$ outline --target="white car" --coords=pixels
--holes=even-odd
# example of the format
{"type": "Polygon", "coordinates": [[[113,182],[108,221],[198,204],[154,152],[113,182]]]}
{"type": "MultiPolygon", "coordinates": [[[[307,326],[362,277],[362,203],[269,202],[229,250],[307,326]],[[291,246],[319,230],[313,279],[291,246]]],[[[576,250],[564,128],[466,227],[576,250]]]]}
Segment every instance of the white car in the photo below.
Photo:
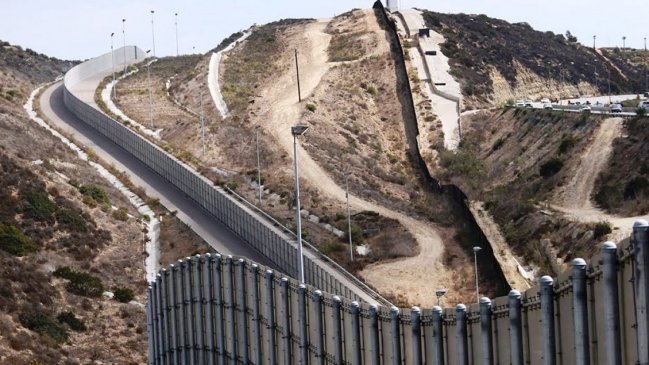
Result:
{"type": "Polygon", "coordinates": [[[641,108],[646,109],[644,110],[649,110],[649,100],[644,100],[646,101],[640,101],[639,106],[641,108]]]}
{"type": "Polygon", "coordinates": [[[610,109],[611,113],[621,113],[622,111],[622,105],[618,103],[610,105],[610,109]]]}
{"type": "Polygon", "coordinates": [[[584,104],[580,107],[580,111],[583,112],[589,112],[591,111],[591,107],[588,105],[584,104]]]}
{"type": "Polygon", "coordinates": [[[519,107],[521,108],[525,107],[525,102],[522,100],[517,100],[515,104],[515,107],[519,107]]]}
{"type": "Polygon", "coordinates": [[[545,104],[549,104],[552,102],[548,99],[550,98],[542,98],[540,102],[544,104],[545,106],[545,104]]]}
{"type": "Polygon", "coordinates": [[[552,110],[553,110],[553,107],[551,103],[549,102],[544,102],[543,105],[543,109],[552,110]]]}
{"type": "Polygon", "coordinates": [[[524,105],[527,108],[533,108],[533,102],[530,100],[525,100],[524,105]]]}

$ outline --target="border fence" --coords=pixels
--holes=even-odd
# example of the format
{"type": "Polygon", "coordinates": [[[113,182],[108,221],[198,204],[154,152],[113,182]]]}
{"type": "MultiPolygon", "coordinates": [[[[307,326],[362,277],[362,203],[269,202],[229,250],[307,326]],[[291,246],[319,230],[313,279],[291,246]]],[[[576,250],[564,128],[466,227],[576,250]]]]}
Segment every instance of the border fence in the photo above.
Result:
{"type": "Polygon", "coordinates": [[[635,224],[631,240],[619,249],[615,243],[605,242],[599,255],[588,264],[582,259],[573,260],[571,270],[554,279],[544,275],[538,285],[522,293],[512,289],[508,296],[493,299],[481,298],[480,303],[467,306],[460,304],[453,308],[391,308],[344,299],[304,285],[245,259],[206,254],[187,258],[161,271],[150,287],[147,307],[150,357],[150,364],[449,364],[544,364],[611,364],[649,364],[649,317],[647,311],[649,300],[649,223],[640,219],[635,224]]]}

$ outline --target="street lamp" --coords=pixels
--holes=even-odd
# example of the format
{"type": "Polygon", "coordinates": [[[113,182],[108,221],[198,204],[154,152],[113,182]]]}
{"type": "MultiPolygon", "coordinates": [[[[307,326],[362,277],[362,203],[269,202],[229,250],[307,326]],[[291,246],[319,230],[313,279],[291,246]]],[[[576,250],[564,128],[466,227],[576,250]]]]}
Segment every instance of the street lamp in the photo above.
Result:
{"type": "Polygon", "coordinates": [[[350,260],[353,261],[353,246],[352,242],[351,219],[351,212],[349,202],[349,193],[348,182],[350,175],[351,177],[351,172],[345,172],[344,175],[345,179],[346,197],[347,210],[348,230],[348,237],[350,249],[350,260]]]}
{"type": "Polygon", "coordinates": [[[624,51],[626,47],[625,44],[626,36],[624,36],[622,37],[623,43],[623,51],[624,51]]]}
{"type": "Polygon", "coordinates": [[[126,75],[127,70],[126,51],[125,32],[125,23],[126,19],[122,19],[123,27],[123,51],[124,61],[123,59],[124,65],[124,75],[126,75]]]}
{"type": "Polygon", "coordinates": [[[610,75],[610,69],[607,65],[606,67],[608,78],[608,88],[609,102],[609,106],[611,103],[611,92],[610,75]]]}
{"type": "Polygon", "coordinates": [[[448,289],[444,288],[440,288],[435,290],[435,294],[437,298],[437,306],[441,306],[441,299],[448,291],[448,289]]]}
{"type": "Polygon", "coordinates": [[[205,134],[204,123],[203,102],[203,93],[201,89],[200,96],[200,116],[201,124],[202,144],[202,149],[203,157],[205,157],[206,150],[205,143],[205,134]]]}
{"type": "Polygon", "coordinates": [[[302,244],[301,219],[300,209],[299,186],[298,166],[297,153],[297,137],[304,134],[309,127],[306,125],[299,124],[291,127],[291,132],[293,136],[294,142],[294,147],[293,151],[294,155],[294,165],[296,197],[297,219],[297,229],[299,264],[299,274],[301,283],[305,283],[304,274],[303,249],[302,244]]]}
{"type": "Polygon", "coordinates": [[[479,295],[478,276],[477,256],[478,252],[482,250],[482,248],[478,246],[474,246],[473,248],[474,256],[475,279],[476,287],[476,294],[477,302],[479,302],[479,295]]]}
{"type": "Polygon", "coordinates": [[[154,10],[152,10],[150,11],[151,15],[151,19],[152,33],[152,43],[153,55],[155,58],[156,53],[155,48],[155,43],[154,24],[154,10]]]}
{"type": "Polygon", "coordinates": [[[596,50],[596,35],[593,35],[593,50],[596,50]]]}
{"type": "MultiPolygon", "coordinates": [[[[154,128],[153,121],[152,95],[152,92],[150,76],[150,65],[152,60],[149,60],[149,62],[147,62],[147,77],[148,89],[149,99],[149,103],[150,125],[153,131],[154,128]]],[[[147,50],[145,54],[149,54],[151,50],[147,50]]]]}
{"type": "Polygon", "coordinates": [[[114,53],[114,49],[113,38],[115,33],[113,31],[110,36],[111,38],[111,58],[112,70],[113,98],[116,99],[116,93],[115,74],[115,70],[114,53]]]}
{"type": "Polygon", "coordinates": [[[178,13],[176,13],[174,14],[175,18],[175,26],[176,44],[176,52],[178,57],[179,55],[178,38],[178,32],[177,19],[178,13]]]}
{"type": "Polygon", "coordinates": [[[257,172],[259,195],[259,201],[260,207],[262,204],[262,187],[261,180],[260,159],[259,138],[259,133],[260,125],[257,125],[255,129],[256,129],[256,144],[257,166],[257,172]]]}

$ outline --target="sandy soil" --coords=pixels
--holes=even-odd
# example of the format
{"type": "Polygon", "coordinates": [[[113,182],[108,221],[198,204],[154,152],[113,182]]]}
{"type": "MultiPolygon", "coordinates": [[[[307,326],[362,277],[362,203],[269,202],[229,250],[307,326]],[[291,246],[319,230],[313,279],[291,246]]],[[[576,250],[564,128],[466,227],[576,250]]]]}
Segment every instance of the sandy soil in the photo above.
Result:
{"type": "MultiPolygon", "coordinates": [[[[367,282],[375,287],[381,292],[405,296],[409,302],[431,305],[435,302],[434,289],[439,286],[448,286],[451,282],[451,273],[442,265],[443,243],[436,229],[426,223],[421,222],[400,213],[389,210],[381,206],[350,196],[350,203],[354,210],[373,210],[384,216],[398,220],[416,239],[421,250],[418,256],[387,263],[375,264],[365,268],[360,274],[367,282]],[[395,280],[384,280],[390,276],[395,280]]],[[[261,93],[261,100],[268,100],[261,108],[260,119],[266,121],[263,126],[274,138],[282,149],[292,155],[293,139],[289,128],[298,122],[303,108],[297,100],[295,90],[295,76],[291,68],[278,77],[275,83],[261,93]]],[[[298,53],[300,57],[300,82],[303,95],[310,95],[333,64],[327,63],[327,49],[331,36],[323,31],[330,20],[320,20],[306,26],[303,38],[299,40],[298,53]]],[[[298,145],[298,156],[300,176],[312,186],[317,187],[321,194],[344,203],[345,191],[298,145]]],[[[378,24],[371,24],[372,29],[377,28],[378,24]]]]}
{"type": "Polygon", "coordinates": [[[554,208],[566,214],[572,219],[583,222],[593,222],[608,221],[613,226],[614,232],[608,236],[611,240],[618,241],[631,235],[633,222],[641,217],[620,217],[607,214],[593,206],[590,199],[595,181],[600,172],[606,165],[612,151],[612,144],[615,138],[619,136],[622,130],[623,124],[623,118],[608,118],[602,122],[590,146],[583,152],[579,166],[571,181],[558,191],[555,198],[554,208]]]}

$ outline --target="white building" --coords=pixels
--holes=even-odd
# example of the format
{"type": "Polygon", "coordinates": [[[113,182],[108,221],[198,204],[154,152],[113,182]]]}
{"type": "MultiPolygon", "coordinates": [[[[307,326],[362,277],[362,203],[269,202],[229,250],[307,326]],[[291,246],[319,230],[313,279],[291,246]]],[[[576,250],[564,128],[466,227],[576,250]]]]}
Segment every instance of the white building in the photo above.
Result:
{"type": "Polygon", "coordinates": [[[394,12],[399,10],[400,8],[400,0],[386,0],[387,2],[387,7],[389,11],[394,12]]]}

